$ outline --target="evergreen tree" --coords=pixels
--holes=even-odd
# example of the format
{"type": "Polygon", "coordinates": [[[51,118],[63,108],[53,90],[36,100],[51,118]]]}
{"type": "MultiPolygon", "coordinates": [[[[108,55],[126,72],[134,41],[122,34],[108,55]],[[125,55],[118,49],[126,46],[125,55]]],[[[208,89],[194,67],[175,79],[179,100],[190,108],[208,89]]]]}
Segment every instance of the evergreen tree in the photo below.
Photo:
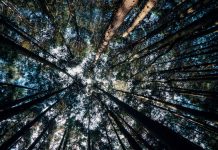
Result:
{"type": "Polygon", "coordinates": [[[0,149],[30,150],[34,149],[83,150],[112,150],[169,149],[173,150],[186,149],[197,149],[216,150],[218,146],[218,60],[217,41],[218,0],[28,0],[1,0],[0,5],[0,105],[0,149]]]}

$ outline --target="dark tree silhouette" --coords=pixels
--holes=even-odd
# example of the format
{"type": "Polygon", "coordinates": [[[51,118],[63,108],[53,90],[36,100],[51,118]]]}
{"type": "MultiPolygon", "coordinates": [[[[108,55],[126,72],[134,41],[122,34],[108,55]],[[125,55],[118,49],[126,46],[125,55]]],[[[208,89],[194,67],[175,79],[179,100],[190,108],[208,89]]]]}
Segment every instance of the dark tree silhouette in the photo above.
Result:
{"type": "Polygon", "coordinates": [[[218,146],[218,65],[217,36],[218,0],[82,0],[32,0],[28,1],[2,0],[0,4],[0,97],[0,149],[25,149],[30,150],[35,149],[80,150],[111,150],[146,149],[150,150],[163,149],[179,150],[184,149],[197,149],[216,150],[218,146]]]}

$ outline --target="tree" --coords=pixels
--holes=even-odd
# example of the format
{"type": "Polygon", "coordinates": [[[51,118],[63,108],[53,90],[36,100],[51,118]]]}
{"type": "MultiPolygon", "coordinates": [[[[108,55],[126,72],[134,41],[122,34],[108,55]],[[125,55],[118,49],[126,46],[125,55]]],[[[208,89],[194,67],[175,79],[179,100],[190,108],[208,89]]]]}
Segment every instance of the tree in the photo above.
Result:
{"type": "MultiPolygon", "coordinates": [[[[6,141],[0,146],[1,149],[10,149],[11,145],[12,147],[14,142],[15,143],[18,139],[20,136],[21,136],[30,128],[40,119],[41,119],[42,116],[46,114],[45,113],[49,111],[58,101],[55,102],[55,103],[50,106],[44,111],[35,118],[35,119],[28,123],[23,127],[14,135],[6,141]]],[[[56,117],[55,115],[54,119],[56,117]]]]}
{"type": "Polygon", "coordinates": [[[107,92],[97,87],[95,88],[98,88],[100,90],[110,98],[110,100],[114,101],[118,106],[125,111],[134,118],[141,123],[147,128],[154,134],[158,137],[163,141],[164,141],[168,148],[172,149],[176,148],[178,149],[182,148],[183,149],[180,144],[181,144],[190,148],[191,147],[197,149],[203,149],[198,146],[192,143],[186,139],[172,131],[172,130],[165,127],[147,117],[143,115],[143,114],[132,108],[107,92]]]}
{"type": "Polygon", "coordinates": [[[155,6],[156,0],[149,0],[144,7],[140,13],[135,20],[130,28],[128,28],[126,32],[124,32],[122,36],[125,37],[127,37],[129,33],[133,31],[135,27],[139,25],[139,24],[145,17],[154,6],[155,6]]]}
{"type": "Polygon", "coordinates": [[[68,87],[61,89],[48,94],[44,96],[33,100],[23,104],[10,108],[6,108],[8,109],[2,111],[0,115],[0,121],[4,120],[8,118],[23,112],[24,111],[28,109],[30,109],[28,108],[39,103],[41,103],[48,98],[52,97],[50,96],[54,96],[54,95],[59,93],[67,89],[68,87]]]}
{"type": "Polygon", "coordinates": [[[125,18],[125,17],[129,12],[138,2],[138,0],[123,0],[122,4],[121,5],[117,11],[114,16],[114,18],[112,22],[109,26],[105,33],[104,40],[103,40],[101,45],[98,50],[95,58],[95,63],[98,60],[101,54],[106,48],[109,43],[109,42],[115,34],[116,30],[120,27],[123,22],[125,18]]]}
{"type": "Polygon", "coordinates": [[[0,28],[1,32],[0,39],[0,149],[79,149],[83,150],[148,149],[217,149],[218,131],[218,107],[217,96],[218,91],[217,32],[217,8],[218,4],[217,0],[148,0],[144,1],[132,0],[45,0],[31,1],[1,0],[0,28]]]}

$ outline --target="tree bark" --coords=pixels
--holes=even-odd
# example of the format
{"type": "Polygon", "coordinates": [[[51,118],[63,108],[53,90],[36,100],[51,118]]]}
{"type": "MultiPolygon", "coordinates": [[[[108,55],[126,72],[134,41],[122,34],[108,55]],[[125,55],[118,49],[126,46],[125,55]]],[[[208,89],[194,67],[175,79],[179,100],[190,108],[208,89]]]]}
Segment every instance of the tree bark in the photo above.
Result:
{"type": "MultiPolygon", "coordinates": [[[[87,141],[88,145],[88,150],[91,150],[91,139],[90,135],[91,137],[90,132],[90,120],[91,122],[90,117],[90,111],[87,113],[89,113],[88,120],[88,143],[87,141]]],[[[89,105],[89,107],[90,107],[90,106],[89,105]]]]}
{"type": "Polygon", "coordinates": [[[133,149],[138,150],[142,150],[142,149],[135,140],[132,136],[125,128],[114,113],[110,110],[108,108],[107,112],[108,111],[110,118],[111,116],[119,128],[122,134],[125,136],[129,143],[132,148],[133,149]]]}
{"type": "MultiPolygon", "coordinates": [[[[144,104],[155,107],[156,108],[158,108],[162,110],[167,111],[172,114],[179,118],[184,119],[190,122],[198,125],[205,130],[206,130],[212,133],[218,133],[218,128],[214,126],[207,124],[204,122],[198,119],[197,120],[191,117],[178,112],[174,111],[170,108],[169,109],[166,105],[162,106],[158,106],[158,105],[153,103],[150,101],[149,101],[145,103],[145,100],[144,102],[143,100],[144,104]]],[[[135,95],[134,96],[141,99],[143,97],[135,95]]],[[[147,99],[146,97],[145,99],[147,99]]]]}
{"type": "Polygon", "coordinates": [[[67,128],[66,130],[65,128],[64,133],[61,140],[59,145],[57,149],[57,150],[61,150],[63,143],[67,133],[67,128]]]}
{"type": "Polygon", "coordinates": [[[154,135],[160,139],[168,148],[173,150],[175,149],[180,150],[189,149],[202,150],[202,148],[195,144],[191,142],[187,139],[183,137],[179,134],[155,121],[149,118],[140,112],[139,112],[133,108],[121,101],[107,92],[96,86],[96,88],[103,92],[103,93],[109,97],[109,99],[116,103],[118,106],[131,116],[138,122],[140,123],[154,135]]]}
{"type": "Polygon", "coordinates": [[[157,0],[148,0],[141,12],[139,14],[134,21],[130,27],[124,32],[122,36],[125,37],[127,37],[129,34],[130,33],[136,28],[145,17],[151,10],[156,4],[157,0]]]}
{"type": "Polygon", "coordinates": [[[3,16],[1,15],[0,14],[1,19],[0,17],[0,21],[2,21],[5,26],[11,30],[14,31],[26,39],[32,43],[36,46],[46,54],[49,56],[51,56],[53,58],[58,59],[53,55],[51,54],[37,43],[40,41],[38,41],[32,37],[27,33],[21,29],[16,25],[3,16]]]}
{"type": "Polygon", "coordinates": [[[112,121],[108,115],[108,117],[110,122],[117,137],[119,142],[122,149],[122,150],[126,150],[125,146],[119,136],[115,127],[114,126],[112,121]]]}
{"type": "Polygon", "coordinates": [[[100,57],[101,53],[104,52],[109,43],[109,42],[115,34],[115,33],[119,27],[120,27],[124,20],[126,16],[130,11],[138,2],[138,0],[123,0],[121,5],[117,11],[114,17],[112,22],[109,26],[105,33],[104,37],[104,41],[103,39],[102,43],[98,49],[96,54],[95,63],[97,62],[100,57]]]}
{"type": "Polygon", "coordinates": [[[132,130],[132,131],[135,135],[138,140],[142,143],[143,143],[144,146],[150,150],[153,150],[154,149],[146,140],[142,138],[141,134],[140,134],[132,127],[126,122],[124,118],[122,118],[118,113],[116,114],[122,121],[123,122],[124,122],[128,128],[132,130]]]}
{"type": "Polygon", "coordinates": [[[12,147],[14,143],[24,134],[37,122],[52,108],[59,102],[59,100],[57,101],[53,104],[50,106],[44,111],[40,114],[33,120],[28,123],[24,126],[17,132],[11,137],[0,146],[0,149],[5,150],[6,150],[10,149],[11,145],[12,147]]]}
{"type": "Polygon", "coordinates": [[[1,86],[5,87],[3,86],[13,87],[26,89],[31,90],[38,90],[34,88],[31,88],[24,86],[13,84],[8,83],[0,82],[0,86],[1,86]]]}
{"type": "Polygon", "coordinates": [[[0,116],[0,121],[4,120],[8,118],[23,112],[28,109],[34,105],[41,103],[47,99],[63,91],[69,87],[67,87],[62,89],[61,89],[48,94],[44,96],[33,100],[28,102],[21,105],[19,105],[15,107],[9,108],[5,110],[1,111],[0,116]]]}
{"type": "Polygon", "coordinates": [[[147,47],[142,49],[135,53],[130,56],[123,61],[115,65],[112,66],[114,67],[120,65],[124,63],[132,58],[131,62],[139,60],[146,57],[148,54],[149,53],[157,52],[155,51],[161,48],[159,47],[165,47],[170,43],[172,43],[180,39],[182,39],[185,37],[190,37],[193,33],[195,31],[202,29],[202,27],[210,25],[213,25],[216,20],[218,19],[218,15],[214,15],[214,14],[218,14],[217,11],[218,11],[217,9],[213,9],[208,13],[206,14],[201,18],[191,23],[185,27],[181,29],[175,33],[170,35],[159,41],[155,42],[147,47]],[[133,56],[137,54],[140,56],[136,58],[133,58],[133,56]],[[213,18],[209,16],[214,16],[213,18]]]}
{"type": "MultiPolygon", "coordinates": [[[[182,106],[178,104],[174,104],[163,100],[157,99],[159,98],[155,98],[151,96],[146,96],[141,94],[131,93],[138,96],[141,96],[150,100],[155,101],[156,101],[163,104],[169,106],[167,107],[172,107],[176,109],[180,110],[186,113],[190,114],[194,116],[208,120],[218,121],[218,115],[215,113],[207,111],[193,109],[182,106]]],[[[130,92],[126,92],[121,90],[116,90],[124,93],[128,93],[131,94],[130,92]]]]}
{"type": "Polygon", "coordinates": [[[107,128],[105,124],[105,129],[107,141],[108,141],[109,149],[112,150],[113,150],[110,138],[108,134],[107,128]]]}
{"type": "Polygon", "coordinates": [[[16,105],[20,104],[27,101],[27,100],[32,99],[35,97],[40,95],[44,93],[44,92],[48,92],[46,91],[42,91],[38,92],[34,94],[21,98],[20,99],[14,100],[8,99],[4,101],[6,102],[1,102],[0,105],[0,110],[4,110],[16,105]]]}
{"type": "Polygon", "coordinates": [[[61,72],[69,76],[69,77],[73,77],[63,69],[54,64],[47,60],[37,55],[23,47],[22,47],[19,45],[15,43],[9,39],[5,38],[4,36],[0,35],[0,40],[5,43],[6,43],[11,46],[15,48],[13,50],[19,51],[17,52],[23,55],[29,57],[27,58],[31,58],[45,65],[50,67],[51,68],[61,72]]]}
{"type": "Polygon", "coordinates": [[[41,139],[49,128],[51,124],[55,119],[57,116],[56,116],[51,119],[43,130],[35,140],[28,148],[27,150],[31,150],[34,149],[35,146],[41,139]]]}

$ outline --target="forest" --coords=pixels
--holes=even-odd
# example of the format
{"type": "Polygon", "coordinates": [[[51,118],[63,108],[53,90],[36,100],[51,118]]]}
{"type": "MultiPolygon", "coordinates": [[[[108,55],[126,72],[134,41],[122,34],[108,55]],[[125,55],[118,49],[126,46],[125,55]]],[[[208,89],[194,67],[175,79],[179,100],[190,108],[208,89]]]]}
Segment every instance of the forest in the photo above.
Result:
{"type": "Polygon", "coordinates": [[[0,0],[0,7],[0,150],[218,150],[218,29],[218,0],[212,0],[0,0]]]}

